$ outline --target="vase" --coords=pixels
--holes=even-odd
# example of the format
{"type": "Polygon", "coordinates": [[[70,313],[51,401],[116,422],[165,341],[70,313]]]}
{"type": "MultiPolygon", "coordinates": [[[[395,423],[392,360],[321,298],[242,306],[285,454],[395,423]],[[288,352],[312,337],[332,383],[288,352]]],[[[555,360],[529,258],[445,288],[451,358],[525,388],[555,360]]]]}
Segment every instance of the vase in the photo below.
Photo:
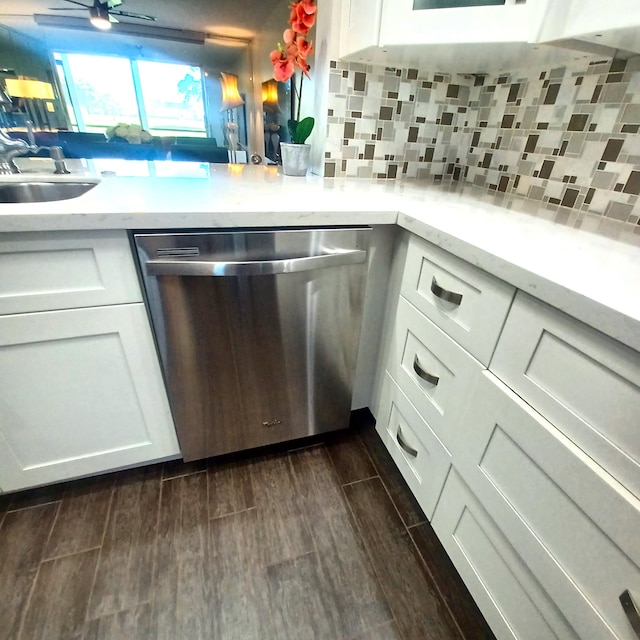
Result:
{"type": "Polygon", "coordinates": [[[281,143],[280,145],[282,161],[283,173],[288,176],[305,176],[309,167],[311,146],[307,144],[281,143]]]}

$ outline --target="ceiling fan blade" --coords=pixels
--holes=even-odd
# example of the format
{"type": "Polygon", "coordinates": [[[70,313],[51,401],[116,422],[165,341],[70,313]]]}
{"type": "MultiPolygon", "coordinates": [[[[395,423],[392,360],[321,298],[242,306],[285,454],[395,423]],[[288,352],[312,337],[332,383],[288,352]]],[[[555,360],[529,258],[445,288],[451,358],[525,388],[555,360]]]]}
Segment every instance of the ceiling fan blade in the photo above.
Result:
{"type": "Polygon", "coordinates": [[[86,11],[86,9],[74,8],[68,8],[54,7],[50,7],[49,10],[58,11],[86,11]]]}
{"type": "Polygon", "coordinates": [[[109,13],[118,15],[126,17],[134,18],[151,21],[156,21],[156,17],[135,13],[117,10],[110,10],[109,13]]]}
{"type": "Polygon", "coordinates": [[[92,5],[87,5],[81,2],[79,2],[76,0],[64,0],[67,2],[81,6],[86,8],[90,8],[91,6],[92,5]]]}
{"type": "Polygon", "coordinates": [[[113,9],[122,4],[122,0],[107,0],[106,4],[108,5],[109,9],[113,9]]]}

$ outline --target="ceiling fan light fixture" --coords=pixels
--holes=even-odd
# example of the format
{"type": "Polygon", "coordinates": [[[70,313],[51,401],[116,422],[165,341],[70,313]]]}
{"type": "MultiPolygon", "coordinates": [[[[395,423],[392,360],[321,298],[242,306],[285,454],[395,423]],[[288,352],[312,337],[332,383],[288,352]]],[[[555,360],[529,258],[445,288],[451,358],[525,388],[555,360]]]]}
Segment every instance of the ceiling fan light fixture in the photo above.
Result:
{"type": "Polygon", "coordinates": [[[102,30],[107,30],[111,29],[111,23],[109,20],[108,15],[103,15],[106,13],[95,7],[89,8],[90,20],[91,24],[96,28],[102,30]]]}

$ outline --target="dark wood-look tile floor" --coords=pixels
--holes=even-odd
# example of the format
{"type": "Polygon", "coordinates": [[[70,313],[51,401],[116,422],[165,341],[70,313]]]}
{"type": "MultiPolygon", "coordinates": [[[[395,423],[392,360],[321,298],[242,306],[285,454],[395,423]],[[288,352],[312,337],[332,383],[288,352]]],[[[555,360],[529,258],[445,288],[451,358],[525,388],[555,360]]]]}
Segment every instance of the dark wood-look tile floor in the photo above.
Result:
{"type": "Polygon", "coordinates": [[[0,640],[150,640],[432,640],[491,639],[492,634],[364,413],[359,425],[295,450],[284,448],[189,464],[172,462],[0,497],[0,640]]]}

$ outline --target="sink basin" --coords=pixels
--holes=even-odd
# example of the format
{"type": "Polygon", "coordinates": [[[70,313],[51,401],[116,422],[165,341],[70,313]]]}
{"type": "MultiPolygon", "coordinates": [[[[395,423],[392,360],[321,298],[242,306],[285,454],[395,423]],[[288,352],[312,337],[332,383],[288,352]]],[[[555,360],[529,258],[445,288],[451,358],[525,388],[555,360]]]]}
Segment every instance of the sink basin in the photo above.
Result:
{"type": "Polygon", "coordinates": [[[24,203],[43,202],[63,200],[75,198],[80,196],[96,186],[97,182],[73,182],[69,181],[61,182],[49,182],[45,180],[38,181],[20,182],[10,182],[0,183],[0,203],[24,203]]]}

